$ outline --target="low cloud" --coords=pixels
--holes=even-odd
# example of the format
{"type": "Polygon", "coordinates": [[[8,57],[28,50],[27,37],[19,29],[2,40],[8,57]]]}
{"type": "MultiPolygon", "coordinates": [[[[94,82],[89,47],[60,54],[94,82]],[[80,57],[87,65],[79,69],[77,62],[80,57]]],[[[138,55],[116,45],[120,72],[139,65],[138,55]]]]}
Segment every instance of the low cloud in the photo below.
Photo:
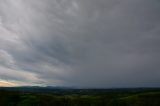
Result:
{"type": "Polygon", "coordinates": [[[146,87],[159,86],[160,74],[159,70],[160,56],[159,42],[160,38],[159,36],[160,32],[160,17],[159,13],[160,7],[160,2],[156,0],[152,1],[148,0],[82,0],[29,0],[25,1],[21,0],[0,0],[0,79],[5,80],[10,80],[19,81],[28,84],[40,84],[60,86],[94,87],[146,87]]]}

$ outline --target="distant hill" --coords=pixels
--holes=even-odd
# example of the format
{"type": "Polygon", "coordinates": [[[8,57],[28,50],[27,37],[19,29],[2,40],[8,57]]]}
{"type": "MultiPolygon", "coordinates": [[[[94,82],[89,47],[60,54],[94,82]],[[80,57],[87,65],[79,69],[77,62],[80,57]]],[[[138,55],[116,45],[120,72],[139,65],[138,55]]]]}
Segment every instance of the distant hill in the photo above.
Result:
{"type": "Polygon", "coordinates": [[[160,106],[160,92],[148,92],[150,93],[146,92],[148,93],[143,93],[129,96],[120,98],[121,99],[117,99],[119,100],[117,101],[119,105],[126,106],[160,106]]]}
{"type": "Polygon", "coordinates": [[[107,89],[74,89],[59,87],[46,87],[30,86],[28,87],[1,87],[0,90],[0,106],[160,106],[160,88],[136,88],[107,89]]]}

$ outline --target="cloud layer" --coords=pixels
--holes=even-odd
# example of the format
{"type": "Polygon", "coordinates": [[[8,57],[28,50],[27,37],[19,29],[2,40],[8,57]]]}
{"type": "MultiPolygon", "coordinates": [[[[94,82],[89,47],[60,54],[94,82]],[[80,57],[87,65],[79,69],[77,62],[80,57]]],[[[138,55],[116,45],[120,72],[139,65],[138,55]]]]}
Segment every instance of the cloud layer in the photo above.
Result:
{"type": "Polygon", "coordinates": [[[160,87],[160,43],[160,17],[159,13],[160,9],[160,2],[157,0],[84,0],[16,0],[0,0],[0,79],[3,81],[9,80],[14,81],[19,81],[24,84],[28,85],[37,84],[42,84],[56,86],[66,86],[89,87],[138,87],[153,86],[160,87]]]}

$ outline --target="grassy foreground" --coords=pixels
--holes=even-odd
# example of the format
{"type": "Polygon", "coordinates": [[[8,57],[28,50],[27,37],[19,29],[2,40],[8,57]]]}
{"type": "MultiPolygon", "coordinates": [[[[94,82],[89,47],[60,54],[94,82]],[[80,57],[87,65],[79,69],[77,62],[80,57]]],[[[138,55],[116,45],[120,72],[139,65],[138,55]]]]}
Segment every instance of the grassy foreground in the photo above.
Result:
{"type": "Polygon", "coordinates": [[[0,106],[160,106],[160,89],[62,89],[34,88],[1,88],[0,91],[0,106]]]}

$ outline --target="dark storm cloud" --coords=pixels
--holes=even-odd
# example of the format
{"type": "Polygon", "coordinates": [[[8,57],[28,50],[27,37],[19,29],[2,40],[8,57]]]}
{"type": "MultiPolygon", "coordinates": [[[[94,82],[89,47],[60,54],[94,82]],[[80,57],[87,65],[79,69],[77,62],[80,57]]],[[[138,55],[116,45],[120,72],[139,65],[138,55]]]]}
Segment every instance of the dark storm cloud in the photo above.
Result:
{"type": "Polygon", "coordinates": [[[80,86],[78,87],[126,87],[149,86],[159,86],[160,66],[159,67],[160,59],[160,53],[159,44],[160,36],[160,17],[159,13],[160,9],[160,2],[157,0],[103,0],[38,0],[26,0],[28,1],[18,0],[14,1],[10,0],[0,0],[0,69],[1,67],[0,76],[1,79],[9,79],[19,81],[26,83],[43,83],[49,85],[80,86]],[[25,74],[29,75],[23,78],[19,77],[25,74]],[[19,73],[20,75],[11,74],[15,72],[19,73]],[[1,76],[7,76],[5,78],[1,76]]]}

